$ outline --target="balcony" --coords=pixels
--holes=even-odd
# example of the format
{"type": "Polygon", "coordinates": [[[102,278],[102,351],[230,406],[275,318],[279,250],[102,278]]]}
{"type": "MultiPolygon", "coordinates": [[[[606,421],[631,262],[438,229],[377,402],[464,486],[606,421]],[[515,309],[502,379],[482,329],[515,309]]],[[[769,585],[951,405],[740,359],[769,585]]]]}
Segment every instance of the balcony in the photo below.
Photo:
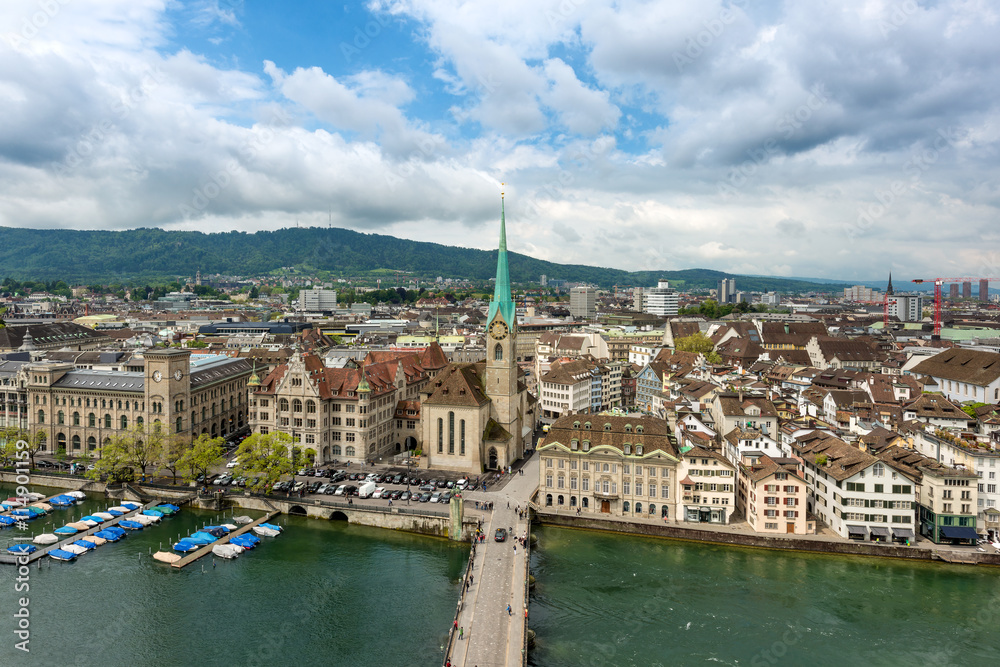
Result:
{"type": "Polygon", "coordinates": [[[595,498],[604,499],[618,499],[620,495],[616,492],[605,492],[595,489],[594,494],[595,498]]]}

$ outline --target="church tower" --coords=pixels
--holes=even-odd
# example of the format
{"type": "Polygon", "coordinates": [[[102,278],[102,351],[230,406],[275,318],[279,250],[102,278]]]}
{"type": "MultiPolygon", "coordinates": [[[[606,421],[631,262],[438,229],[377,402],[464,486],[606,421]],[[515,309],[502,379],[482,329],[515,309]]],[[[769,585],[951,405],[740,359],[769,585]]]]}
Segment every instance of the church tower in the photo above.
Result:
{"type": "Polygon", "coordinates": [[[516,357],[517,323],[514,303],[512,299],[508,265],[503,192],[501,194],[501,222],[499,247],[494,295],[490,303],[487,319],[487,330],[486,393],[492,400],[495,420],[517,438],[520,434],[519,414],[518,369],[516,357]]]}

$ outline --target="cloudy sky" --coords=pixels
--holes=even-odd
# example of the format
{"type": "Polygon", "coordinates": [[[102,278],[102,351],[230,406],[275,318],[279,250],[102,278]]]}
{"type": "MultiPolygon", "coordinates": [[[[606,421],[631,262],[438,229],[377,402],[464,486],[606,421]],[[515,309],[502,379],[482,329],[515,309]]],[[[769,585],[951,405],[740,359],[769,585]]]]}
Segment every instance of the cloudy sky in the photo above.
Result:
{"type": "Polygon", "coordinates": [[[328,225],[477,248],[495,248],[501,181],[505,181],[510,248],[542,259],[634,269],[710,268],[738,273],[856,279],[956,276],[1000,275],[1000,122],[1000,8],[992,0],[777,2],[754,1],[516,0],[500,3],[451,0],[378,0],[337,5],[327,1],[227,0],[5,0],[0,18],[0,226],[118,230],[148,226],[209,231],[328,225]]]}

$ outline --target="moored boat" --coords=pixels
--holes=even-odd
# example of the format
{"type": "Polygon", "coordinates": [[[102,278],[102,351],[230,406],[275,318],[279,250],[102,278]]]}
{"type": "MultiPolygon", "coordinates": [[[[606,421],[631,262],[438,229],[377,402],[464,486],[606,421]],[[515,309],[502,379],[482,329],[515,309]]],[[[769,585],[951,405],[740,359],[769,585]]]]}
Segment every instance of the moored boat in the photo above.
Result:
{"type": "Polygon", "coordinates": [[[53,549],[46,554],[52,559],[62,561],[71,561],[77,559],[77,554],[63,549],[53,549]]]}
{"type": "Polygon", "coordinates": [[[43,534],[36,535],[33,539],[33,543],[41,545],[46,545],[53,544],[59,541],[59,537],[54,534],[43,534]]]}
{"type": "Polygon", "coordinates": [[[179,561],[182,557],[180,555],[168,552],[159,551],[153,554],[153,558],[159,562],[172,563],[179,561]]]}
{"type": "Polygon", "coordinates": [[[232,544],[219,544],[212,547],[213,554],[219,557],[227,559],[235,559],[243,550],[240,546],[232,544]]]}
{"type": "Polygon", "coordinates": [[[253,532],[258,535],[264,537],[275,537],[279,535],[279,531],[269,528],[263,526],[263,525],[253,526],[253,532]]]}
{"type": "Polygon", "coordinates": [[[24,543],[20,543],[7,547],[7,552],[14,554],[30,554],[38,550],[35,545],[24,543]]]}

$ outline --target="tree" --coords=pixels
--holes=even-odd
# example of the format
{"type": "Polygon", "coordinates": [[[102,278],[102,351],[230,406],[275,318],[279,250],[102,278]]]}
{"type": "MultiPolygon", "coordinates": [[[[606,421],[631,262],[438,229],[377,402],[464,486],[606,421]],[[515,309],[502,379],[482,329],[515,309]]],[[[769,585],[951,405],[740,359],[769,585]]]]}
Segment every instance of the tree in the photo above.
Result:
{"type": "Polygon", "coordinates": [[[188,445],[184,439],[176,436],[167,436],[160,451],[160,459],[156,462],[159,467],[169,470],[172,474],[174,486],[177,482],[177,471],[182,468],[182,460],[189,449],[188,445]]]}
{"type": "Polygon", "coordinates": [[[184,471],[184,479],[189,482],[197,479],[200,474],[207,477],[209,469],[219,463],[224,458],[224,438],[220,437],[213,438],[206,434],[201,434],[184,453],[179,462],[180,469],[184,471]]]}
{"type": "Polygon", "coordinates": [[[95,469],[111,468],[105,471],[111,479],[120,468],[129,468],[136,469],[145,477],[146,469],[162,460],[163,450],[167,441],[167,435],[162,429],[158,421],[149,428],[141,424],[135,424],[124,432],[109,439],[102,448],[100,461],[110,457],[108,464],[103,467],[95,464],[95,469]]]}
{"type": "Polygon", "coordinates": [[[94,468],[85,473],[86,477],[96,480],[105,479],[109,482],[114,483],[128,482],[134,480],[134,471],[129,465],[123,438],[115,437],[106,442],[101,449],[101,457],[94,462],[94,468]]]}
{"type": "Polygon", "coordinates": [[[277,432],[265,434],[255,433],[246,438],[241,444],[237,452],[239,463],[236,469],[236,474],[248,477],[248,489],[259,492],[270,487],[282,477],[293,473],[293,462],[291,456],[291,436],[284,433],[277,432]]]}
{"type": "Polygon", "coordinates": [[[709,363],[717,363],[721,362],[721,358],[715,350],[713,341],[704,334],[699,332],[686,337],[679,338],[675,342],[675,346],[676,350],[681,351],[692,352],[704,355],[706,359],[709,363]]]}
{"type": "Polygon", "coordinates": [[[5,456],[12,458],[23,458],[23,455],[18,456],[18,452],[26,452],[29,460],[30,467],[34,469],[34,457],[42,448],[46,441],[47,437],[45,431],[41,431],[31,434],[17,427],[12,426],[0,431],[0,437],[5,440],[4,451],[5,456]],[[27,446],[17,449],[17,441],[24,441],[27,446]]]}

